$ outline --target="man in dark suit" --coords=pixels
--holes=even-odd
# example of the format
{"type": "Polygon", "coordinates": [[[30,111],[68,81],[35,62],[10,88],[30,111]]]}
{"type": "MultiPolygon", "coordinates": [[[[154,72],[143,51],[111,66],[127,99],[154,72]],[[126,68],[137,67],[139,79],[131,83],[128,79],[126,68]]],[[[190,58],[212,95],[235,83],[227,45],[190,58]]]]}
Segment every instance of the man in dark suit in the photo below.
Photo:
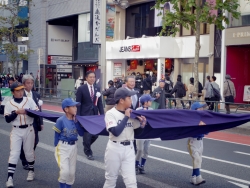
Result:
{"type": "MultiPolygon", "coordinates": [[[[98,94],[100,94],[100,88],[94,85],[96,78],[96,74],[92,71],[88,71],[86,74],[86,79],[87,83],[79,87],[76,94],[76,101],[81,103],[81,104],[77,109],[77,115],[84,116],[89,116],[93,115],[104,114],[104,110],[101,96],[97,97],[98,94]]],[[[84,152],[89,160],[94,160],[93,153],[91,149],[91,145],[95,142],[98,137],[97,135],[93,135],[89,133],[85,130],[84,134],[83,139],[84,152]]],[[[92,125],[87,125],[90,126],[92,125]]]]}
{"type": "MultiPolygon", "coordinates": [[[[42,102],[40,99],[40,95],[34,91],[32,91],[34,84],[34,77],[33,79],[32,75],[24,75],[22,79],[22,82],[25,87],[24,93],[24,97],[29,97],[33,99],[36,104],[40,109],[41,112],[41,109],[42,102]]],[[[43,128],[43,118],[39,117],[34,117],[34,120],[33,125],[35,133],[35,137],[34,150],[35,150],[37,145],[39,141],[38,131],[41,131],[43,128]]],[[[21,150],[20,159],[22,162],[23,168],[27,170],[29,169],[27,160],[26,160],[24,152],[22,146],[21,150]]]]}

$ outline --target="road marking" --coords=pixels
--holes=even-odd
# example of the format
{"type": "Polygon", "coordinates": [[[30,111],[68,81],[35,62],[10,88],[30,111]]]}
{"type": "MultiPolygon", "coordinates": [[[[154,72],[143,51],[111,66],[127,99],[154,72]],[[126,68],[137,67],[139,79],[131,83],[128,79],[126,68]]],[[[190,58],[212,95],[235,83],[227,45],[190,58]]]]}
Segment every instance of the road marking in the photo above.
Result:
{"type": "Polygon", "coordinates": [[[234,151],[234,152],[239,154],[250,155],[250,153],[246,153],[237,151],[234,151]]]}
{"type": "MultiPolygon", "coordinates": [[[[220,162],[230,164],[239,166],[243,167],[250,168],[250,166],[238,163],[236,163],[224,160],[214,158],[205,156],[202,156],[202,158],[204,158],[220,162]]],[[[151,146],[167,150],[174,151],[179,153],[188,154],[189,156],[189,153],[184,151],[179,150],[166,147],[152,144],[149,146],[151,146]]]]}
{"type": "Polygon", "coordinates": [[[235,142],[231,142],[229,141],[216,139],[212,138],[205,137],[203,138],[208,139],[218,141],[230,143],[237,144],[239,145],[250,146],[249,144],[244,144],[235,142]]]}
{"type": "MultiPolygon", "coordinates": [[[[144,176],[137,176],[137,181],[143,184],[151,187],[164,188],[176,188],[178,187],[171,186],[169,185],[155,180],[144,176]]],[[[77,154],[77,159],[78,161],[86,164],[89,165],[93,166],[100,169],[105,170],[105,164],[101,162],[95,161],[91,161],[82,156],[78,155],[77,154]]],[[[43,149],[48,151],[55,152],[55,147],[52,146],[44,143],[39,142],[37,146],[43,149]]],[[[9,136],[10,134],[10,132],[0,129],[0,133],[4,135],[9,136]]]]}
{"type": "MultiPolygon", "coordinates": [[[[202,169],[199,170],[201,171],[208,174],[213,175],[227,179],[232,180],[238,182],[244,183],[246,184],[250,184],[250,181],[240,179],[230,176],[229,176],[222,174],[211,171],[206,170],[202,169]]],[[[193,167],[188,165],[185,165],[181,163],[179,163],[172,161],[167,160],[156,157],[151,156],[147,156],[152,159],[153,159],[167,163],[168,163],[179,166],[190,169],[193,169],[193,167]]]]}
{"type": "Polygon", "coordinates": [[[247,185],[245,185],[233,182],[229,181],[227,181],[242,188],[249,188],[249,186],[247,185]]]}

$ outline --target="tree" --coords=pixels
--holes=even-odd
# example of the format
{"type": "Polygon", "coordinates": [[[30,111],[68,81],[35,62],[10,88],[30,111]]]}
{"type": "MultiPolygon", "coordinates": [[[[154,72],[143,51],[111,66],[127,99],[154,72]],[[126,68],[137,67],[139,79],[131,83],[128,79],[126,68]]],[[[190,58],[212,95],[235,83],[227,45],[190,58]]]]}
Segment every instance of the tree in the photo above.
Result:
{"type": "Polygon", "coordinates": [[[4,51],[8,58],[8,60],[12,65],[11,69],[14,76],[17,72],[18,68],[18,61],[24,60],[28,60],[29,53],[33,53],[33,51],[28,48],[28,41],[23,41],[19,43],[18,42],[18,38],[21,37],[28,37],[28,36],[31,31],[28,26],[29,22],[28,21],[28,16],[26,17],[21,17],[22,13],[28,10],[28,7],[31,1],[32,0],[12,0],[12,2],[10,3],[6,3],[0,4],[0,42],[2,42],[2,47],[4,51]],[[18,45],[22,44],[20,45],[25,45],[27,46],[26,50],[22,51],[23,52],[18,51],[18,45]]]}
{"type": "Polygon", "coordinates": [[[200,24],[202,23],[215,24],[216,27],[221,30],[225,29],[223,22],[227,24],[229,23],[229,20],[225,13],[231,13],[232,17],[237,19],[241,14],[237,11],[239,6],[238,0],[206,0],[208,1],[200,0],[156,0],[156,5],[152,8],[159,9],[163,9],[162,5],[168,2],[172,4],[174,11],[172,12],[168,11],[164,11],[164,13],[159,13],[163,15],[162,24],[162,29],[160,35],[166,35],[171,36],[169,35],[175,36],[180,30],[181,25],[187,29],[191,29],[194,31],[196,40],[195,45],[194,75],[194,81],[195,90],[198,94],[198,82],[199,84],[198,75],[198,68],[200,45],[200,24]],[[221,12],[218,14],[216,13],[221,12]]]}

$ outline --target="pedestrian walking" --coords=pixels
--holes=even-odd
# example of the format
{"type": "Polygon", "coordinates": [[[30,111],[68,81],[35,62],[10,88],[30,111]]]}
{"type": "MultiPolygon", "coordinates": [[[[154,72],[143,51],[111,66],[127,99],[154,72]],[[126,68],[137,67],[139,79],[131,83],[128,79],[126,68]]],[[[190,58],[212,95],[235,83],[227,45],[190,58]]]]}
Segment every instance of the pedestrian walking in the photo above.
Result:
{"type": "Polygon", "coordinates": [[[170,93],[172,91],[173,87],[173,83],[170,79],[170,78],[166,73],[165,78],[165,91],[166,93],[170,93]]]}
{"type": "MultiPolygon", "coordinates": [[[[79,87],[76,94],[76,101],[81,103],[81,105],[77,107],[77,115],[84,116],[89,116],[93,115],[104,114],[104,112],[101,95],[100,90],[96,85],[94,85],[96,78],[96,74],[92,71],[88,71],[86,74],[86,79],[87,83],[79,87]]],[[[97,135],[93,135],[88,132],[85,130],[84,134],[83,139],[84,152],[87,157],[87,159],[92,160],[94,160],[93,153],[91,146],[97,139],[98,137],[97,135]]],[[[87,125],[90,126],[92,125],[87,125]]]]}
{"type": "Polygon", "coordinates": [[[227,74],[225,77],[224,87],[223,96],[225,99],[226,105],[225,103],[226,113],[229,114],[230,114],[230,103],[234,103],[234,99],[236,98],[236,92],[234,84],[231,80],[231,76],[227,74]]]}
{"type": "Polygon", "coordinates": [[[181,99],[186,96],[186,89],[184,85],[181,81],[181,77],[182,79],[181,75],[178,75],[176,84],[175,85],[173,89],[170,93],[171,96],[174,92],[175,94],[175,98],[177,98],[176,101],[176,106],[177,108],[181,108],[181,104],[183,109],[184,108],[184,104],[182,100],[181,99]]]}
{"type": "MultiPolygon", "coordinates": [[[[188,150],[189,153],[192,158],[193,162],[193,171],[192,176],[190,180],[191,183],[195,185],[199,185],[204,183],[206,182],[205,179],[203,179],[200,173],[201,166],[202,162],[203,146],[203,140],[204,134],[203,134],[188,138],[188,142],[187,146],[188,150]]],[[[205,104],[201,104],[198,102],[192,103],[191,110],[203,110],[203,108],[207,105],[205,104]]],[[[198,126],[202,126],[207,125],[204,122],[200,121],[198,126]]]]}
{"type": "MultiPolygon", "coordinates": [[[[25,75],[21,78],[23,79],[22,82],[25,88],[24,91],[24,97],[28,97],[28,98],[32,99],[39,108],[39,111],[43,111],[41,109],[41,106],[43,102],[44,101],[40,100],[40,95],[36,94],[38,93],[34,91],[32,91],[34,84],[34,78],[30,75],[25,75]]],[[[39,137],[38,132],[43,130],[43,118],[39,117],[35,116],[37,117],[34,117],[33,126],[35,132],[35,136],[34,149],[35,150],[37,145],[39,141],[39,137]]],[[[20,159],[22,162],[23,167],[26,171],[27,170],[29,169],[27,160],[26,159],[25,154],[23,149],[23,145],[22,145],[20,157],[20,159]]]]}
{"type": "Polygon", "coordinates": [[[158,109],[166,109],[166,100],[165,85],[165,81],[164,79],[160,79],[159,81],[159,85],[153,92],[152,96],[157,99],[154,100],[159,104],[158,109]]]}
{"type": "Polygon", "coordinates": [[[125,88],[118,88],[115,93],[115,100],[117,105],[106,113],[105,118],[106,128],[109,133],[109,139],[105,153],[105,180],[104,188],[112,188],[116,187],[116,183],[120,170],[123,177],[124,182],[126,187],[133,188],[137,188],[135,169],[134,165],[135,155],[133,143],[134,137],[134,133],[142,131],[146,124],[146,118],[143,116],[138,116],[137,119],[130,119],[132,101],[131,97],[136,94],[136,91],[132,91],[125,88]]]}
{"type": "Polygon", "coordinates": [[[35,176],[34,169],[35,158],[34,153],[34,145],[35,135],[33,125],[34,120],[32,116],[26,113],[25,109],[37,110],[38,112],[38,107],[33,100],[27,97],[23,97],[24,93],[24,86],[20,83],[13,83],[11,86],[11,90],[14,98],[7,102],[5,106],[4,116],[7,123],[11,123],[13,126],[10,136],[10,152],[8,168],[8,176],[6,184],[6,187],[13,187],[13,178],[20,153],[22,144],[26,158],[28,162],[29,168],[27,179],[27,181],[33,181],[35,176]]]}
{"type": "Polygon", "coordinates": [[[204,85],[205,95],[205,100],[208,107],[210,105],[209,98],[209,94],[208,90],[210,83],[210,78],[209,74],[206,78],[205,87],[204,85]]]}
{"type": "Polygon", "coordinates": [[[106,100],[105,109],[105,113],[109,110],[115,106],[114,94],[116,90],[115,86],[114,88],[114,83],[111,79],[108,83],[109,88],[104,90],[102,93],[102,95],[107,97],[106,100]]]}
{"type": "Polygon", "coordinates": [[[60,188],[71,188],[75,180],[76,163],[77,157],[77,146],[78,134],[83,137],[83,129],[79,122],[77,122],[76,118],[77,106],[81,103],[73,101],[71,98],[67,98],[62,101],[62,108],[65,113],[63,116],[57,119],[55,126],[52,127],[55,132],[54,140],[55,150],[55,157],[58,164],[59,170],[60,168],[58,181],[59,181],[60,188]]]}
{"type": "Polygon", "coordinates": [[[75,83],[75,89],[78,89],[82,84],[82,80],[80,76],[79,76],[75,83]]]}
{"type": "MultiPolygon", "coordinates": [[[[145,170],[144,167],[146,163],[146,161],[148,157],[149,150],[150,144],[151,141],[146,139],[137,139],[136,142],[137,150],[135,166],[136,168],[136,174],[142,173],[140,174],[145,174],[145,170]]],[[[151,108],[152,102],[153,100],[154,102],[155,98],[152,98],[149,94],[145,94],[141,96],[140,101],[140,102],[142,106],[136,109],[137,110],[153,110],[153,108],[151,108]]]]}
{"type": "MultiPolygon", "coordinates": [[[[208,91],[207,89],[209,101],[220,101],[220,97],[217,96],[218,93],[220,96],[220,90],[219,85],[214,81],[216,81],[216,77],[214,76],[212,76],[210,81],[211,81],[208,87],[208,91]]],[[[209,110],[213,111],[214,109],[214,102],[210,102],[209,109],[209,110]]]]}

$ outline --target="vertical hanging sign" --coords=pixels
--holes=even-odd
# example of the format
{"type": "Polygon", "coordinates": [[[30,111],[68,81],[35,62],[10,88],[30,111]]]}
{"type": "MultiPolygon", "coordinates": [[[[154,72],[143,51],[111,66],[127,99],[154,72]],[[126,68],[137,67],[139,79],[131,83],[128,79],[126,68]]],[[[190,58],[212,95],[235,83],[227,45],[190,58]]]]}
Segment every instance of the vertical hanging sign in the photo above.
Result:
{"type": "Polygon", "coordinates": [[[92,16],[93,20],[92,18],[93,23],[92,34],[92,40],[93,44],[101,44],[101,0],[93,0],[93,7],[92,16]]]}

